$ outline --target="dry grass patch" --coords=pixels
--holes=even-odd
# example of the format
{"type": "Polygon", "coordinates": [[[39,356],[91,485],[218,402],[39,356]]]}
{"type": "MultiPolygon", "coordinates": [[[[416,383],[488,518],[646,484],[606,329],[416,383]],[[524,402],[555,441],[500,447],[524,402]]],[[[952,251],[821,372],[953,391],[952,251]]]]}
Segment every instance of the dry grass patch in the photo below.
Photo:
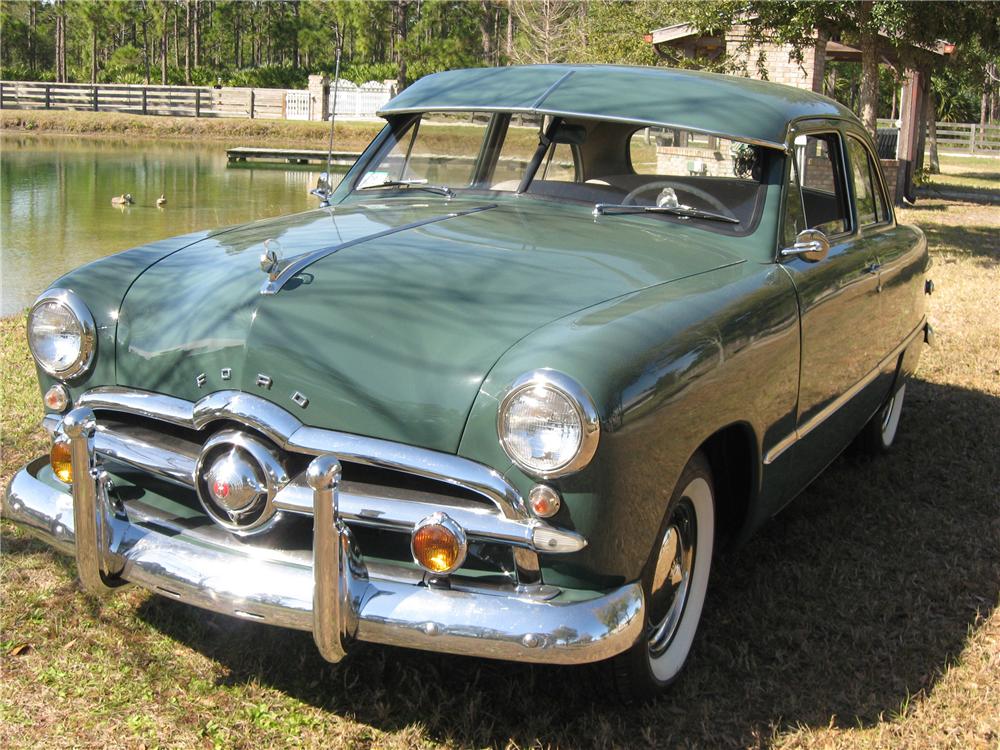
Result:
{"type": "MultiPolygon", "coordinates": [[[[995,241],[1000,221],[994,206],[924,201],[901,218],[926,225],[934,255],[937,292],[929,303],[940,346],[927,352],[909,389],[897,450],[878,462],[839,459],[793,504],[741,549],[719,559],[689,668],[668,696],[651,706],[625,710],[604,700],[597,670],[518,665],[362,645],[337,667],[321,662],[309,636],[213,615],[135,590],[109,602],[97,602],[77,590],[72,563],[4,523],[0,617],[0,745],[6,748],[67,746],[166,747],[560,747],[996,748],[1000,742],[1000,473],[996,444],[1000,418],[1000,252],[995,241]]],[[[19,319],[0,328],[4,365],[4,474],[39,447],[31,425],[39,411],[19,319]]]]}

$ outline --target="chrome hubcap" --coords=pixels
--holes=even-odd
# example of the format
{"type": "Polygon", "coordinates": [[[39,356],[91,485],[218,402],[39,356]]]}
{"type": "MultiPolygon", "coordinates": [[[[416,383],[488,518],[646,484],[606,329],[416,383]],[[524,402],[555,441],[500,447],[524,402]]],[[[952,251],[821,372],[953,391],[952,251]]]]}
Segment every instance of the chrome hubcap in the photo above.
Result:
{"type": "Polygon", "coordinates": [[[683,498],[672,514],[662,541],[651,587],[649,627],[647,634],[647,640],[650,656],[655,657],[663,653],[670,644],[677,630],[687,599],[694,563],[696,536],[697,529],[694,510],[688,498],[683,498]]]}

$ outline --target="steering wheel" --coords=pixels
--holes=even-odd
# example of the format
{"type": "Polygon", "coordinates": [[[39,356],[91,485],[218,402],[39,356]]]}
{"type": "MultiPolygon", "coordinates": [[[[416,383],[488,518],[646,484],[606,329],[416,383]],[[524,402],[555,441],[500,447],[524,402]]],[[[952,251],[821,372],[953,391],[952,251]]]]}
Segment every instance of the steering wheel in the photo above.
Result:
{"type": "Polygon", "coordinates": [[[693,195],[703,200],[724,215],[735,219],[734,213],[717,198],[703,189],[684,183],[666,180],[661,180],[644,184],[634,189],[627,194],[622,201],[622,205],[632,205],[636,196],[645,192],[670,187],[693,195]]]}

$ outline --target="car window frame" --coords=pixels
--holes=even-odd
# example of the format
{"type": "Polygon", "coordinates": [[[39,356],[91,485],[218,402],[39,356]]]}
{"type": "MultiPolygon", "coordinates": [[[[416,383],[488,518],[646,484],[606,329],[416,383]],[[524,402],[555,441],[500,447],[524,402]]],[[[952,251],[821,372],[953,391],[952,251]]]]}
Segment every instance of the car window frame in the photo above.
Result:
{"type": "MultiPolygon", "coordinates": [[[[865,138],[854,129],[845,129],[845,139],[853,139],[862,147],[868,159],[870,178],[872,165],[876,165],[877,181],[869,180],[872,188],[881,192],[882,202],[887,214],[886,218],[875,222],[862,225],[856,214],[857,210],[857,198],[854,193],[853,164],[850,164],[851,174],[850,184],[851,194],[851,206],[854,213],[858,231],[895,225],[895,218],[893,205],[888,196],[888,192],[881,166],[880,161],[865,138]]],[[[845,140],[845,154],[848,141],[845,140]]]]}
{"type": "Polygon", "coordinates": [[[780,263],[796,256],[782,256],[781,251],[784,247],[784,228],[786,217],[787,196],[790,186],[791,169],[795,169],[796,173],[800,204],[804,218],[806,215],[802,195],[802,188],[795,151],[795,140],[801,136],[831,135],[836,138],[839,159],[831,160],[835,166],[835,175],[839,172],[839,178],[846,203],[846,227],[843,231],[833,234],[824,233],[832,248],[839,243],[857,234],[858,229],[853,207],[853,195],[848,183],[851,176],[846,163],[846,149],[843,133],[837,122],[825,120],[819,123],[803,125],[799,123],[790,124],[785,155],[786,164],[780,199],[775,261],[780,263]],[[836,165],[839,161],[839,170],[836,165]]]}

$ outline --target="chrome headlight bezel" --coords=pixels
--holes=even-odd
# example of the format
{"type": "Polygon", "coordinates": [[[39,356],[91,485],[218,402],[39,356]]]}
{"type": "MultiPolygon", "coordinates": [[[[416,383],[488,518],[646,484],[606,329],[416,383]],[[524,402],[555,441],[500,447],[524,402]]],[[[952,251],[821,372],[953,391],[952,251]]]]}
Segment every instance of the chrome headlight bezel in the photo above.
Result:
{"type": "Polygon", "coordinates": [[[542,369],[526,373],[517,379],[502,399],[498,409],[496,427],[499,441],[506,455],[523,471],[533,477],[546,480],[567,476],[583,469],[590,463],[596,451],[600,436],[600,421],[596,406],[588,392],[575,380],[566,374],[551,369],[542,369]],[[547,469],[542,469],[523,460],[511,447],[509,438],[504,429],[504,419],[512,403],[526,391],[538,387],[552,390],[560,395],[572,406],[580,422],[580,441],[573,456],[558,466],[547,469]]]}
{"type": "Polygon", "coordinates": [[[71,291],[64,289],[49,289],[37,298],[28,315],[26,330],[29,348],[36,364],[47,374],[60,380],[65,381],[78,377],[89,369],[93,361],[97,347],[95,322],[91,313],[80,297],[71,291]],[[31,331],[36,311],[44,305],[56,304],[64,308],[74,319],[80,330],[80,348],[74,360],[66,367],[58,368],[42,360],[32,344],[31,331]]]}

